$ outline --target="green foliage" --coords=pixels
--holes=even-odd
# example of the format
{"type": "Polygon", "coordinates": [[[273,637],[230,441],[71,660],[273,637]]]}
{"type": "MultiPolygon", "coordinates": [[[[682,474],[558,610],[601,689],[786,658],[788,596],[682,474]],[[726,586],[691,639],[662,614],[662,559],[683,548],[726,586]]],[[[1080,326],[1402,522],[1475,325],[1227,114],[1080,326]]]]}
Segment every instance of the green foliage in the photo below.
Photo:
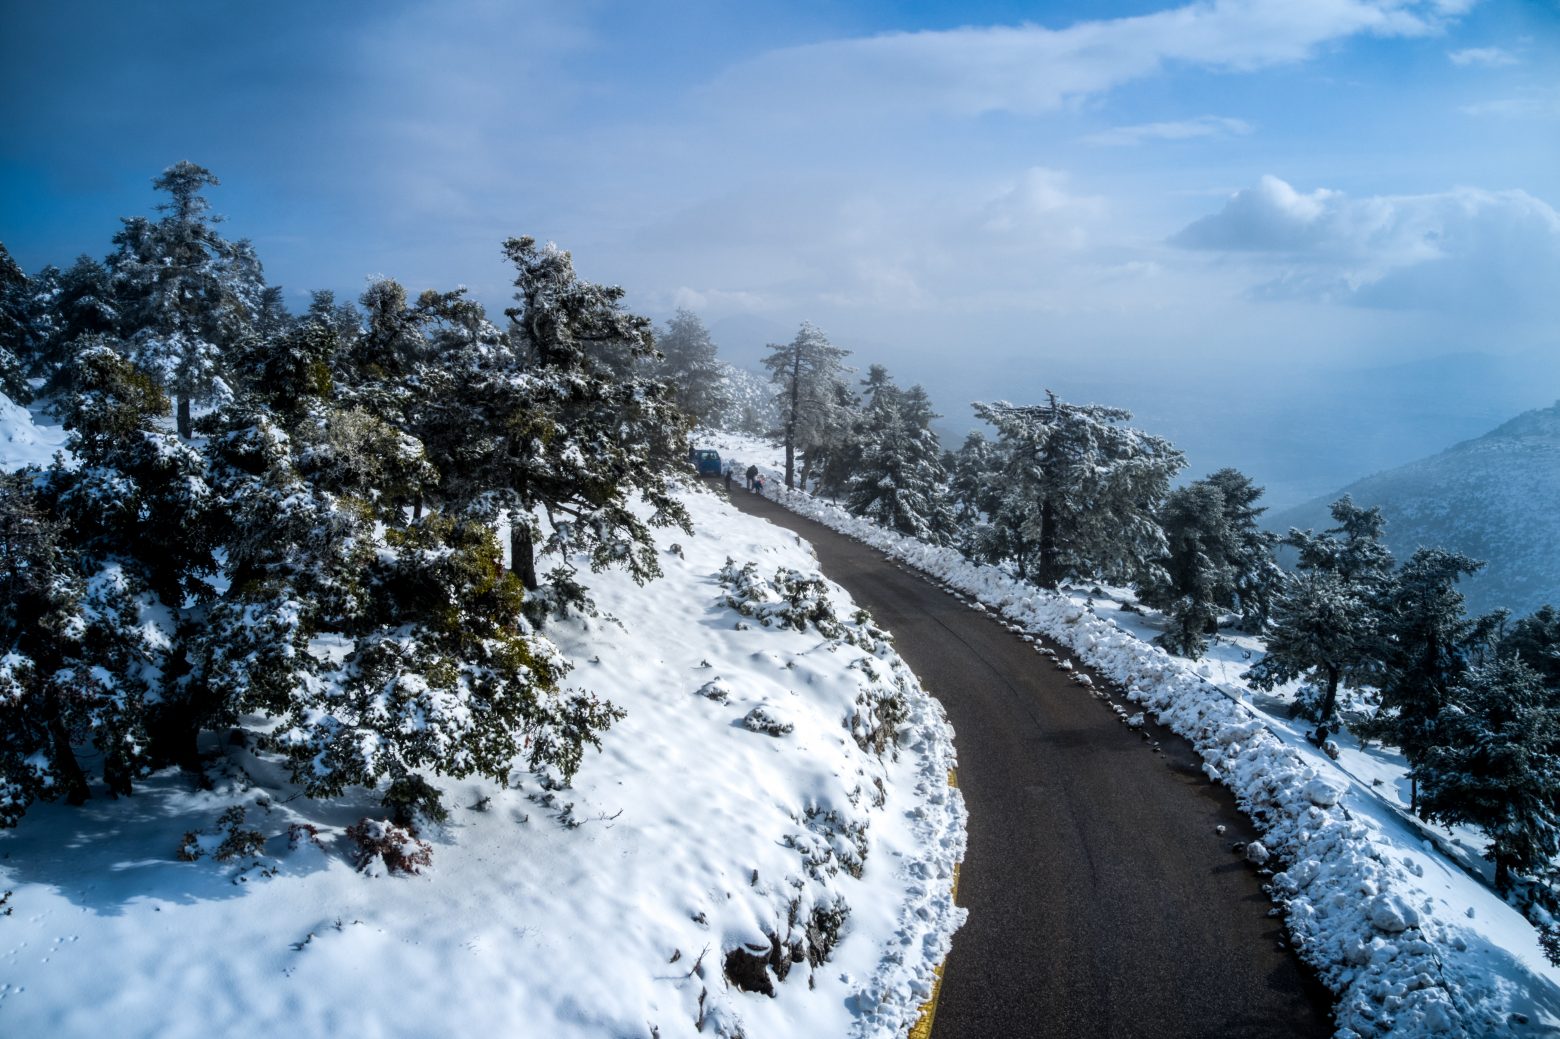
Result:
{"type": "Polygon", "coordinates": [[[1239,611],[1245,624],[1257,629],[1271,611],[1272,599],[1284,578],[1272,554],[1278,537],[1257,527],[1256,518],[1263,510],[1253,505],[1262,492],[1237,470],[1225,469],[1169,493],[1158,515],[1166,540],[1166,554],[1144,570],[1138,581],[1142,601],[1166,612],[1171,627],[1155,641],[1175,653],[1196,658],[1206,649],[1207,636],[1216,632],[1222,612],[1239,611]]]}
{"type": "Polygon", "coordinates": [[[1331,506],[1336,526],[1320,534],[1292,530],[1284,542],[1299,550],[1299,573],[1278,598],[1266,630],[1267,654],[1242,676],[1264,690],[1301,677],[1310,678],[1314,695],[1305,695],[1296,704],[1305,715],[1319,721],[1319,736],[1333,723],[1341,683],[1366,684],[1378,677],[1380,662],[1378,603],[1390,583],[1392,558],[1380,539],[1385,525],[1379,509],[1360,509],[1346,496],[1331,506]]]}
{"type": "Polygon", "coordinates": [[[1001,439],[998,465],[988,472],[987,519],[995,529],[980,540],[988,559],[999,552],[1016,564],[1022,577],[1032,569],[1038,583],[1051,589],[1069,575],[1128,582],[1165,551],[1164,535],[1154,515],[1169,490],[1169,479],[1184,466],[1184,456],[1165,439],[1119,424],[1131,418],[1127,411],[1092,404],[1076,406],[1049,394],[1045,404],[1018,407],[1004,402],[975,405],[976,414],[996,426],[1001,439]]]}
{"type": "Polygon", "coordinates": [[[1468,823],[1478,826],[1490,840],[1486,855],[1496,864],[1496,886],[1504,891],[1515,872],[1529,872],[1553,859],[1560,849],[1560,691],[1546,688],[1536,673],[1519,659],[1507,658],[1470,670],[1451,691],[1440,721],[1440,738],[1413,770],[1421,791],[1421,815],[1449,824],[1468,823]]]}

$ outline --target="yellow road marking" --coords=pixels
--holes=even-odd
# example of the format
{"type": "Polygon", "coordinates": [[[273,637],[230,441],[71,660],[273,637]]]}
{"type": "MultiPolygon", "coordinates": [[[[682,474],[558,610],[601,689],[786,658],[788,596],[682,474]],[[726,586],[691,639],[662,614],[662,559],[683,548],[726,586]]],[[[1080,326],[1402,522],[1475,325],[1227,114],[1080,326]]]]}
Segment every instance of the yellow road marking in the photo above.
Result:
{"type": "MultiPolygon", "coordinates": [[[[919,1019],[909,1032],[909,1039],[930,1039],[932,1033],[943,976],[945,963],[936,966],[933,991],[930,997],[921,1007],[919,1019]]],[[[956,903],[957,899],[960,864],[955,863],[952,886],[952,893],[956,903]]],[[[958,787],[956,771],[951,769],[948,775],[949,785],[954,788],[958,787]]]]}

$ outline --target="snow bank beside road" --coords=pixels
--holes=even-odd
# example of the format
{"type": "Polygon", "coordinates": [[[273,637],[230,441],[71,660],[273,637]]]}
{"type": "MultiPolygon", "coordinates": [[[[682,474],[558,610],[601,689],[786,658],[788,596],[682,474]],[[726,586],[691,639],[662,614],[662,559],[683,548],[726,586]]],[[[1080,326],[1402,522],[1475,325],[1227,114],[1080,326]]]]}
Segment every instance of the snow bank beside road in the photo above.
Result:
{"type": "Polygon", "coordinates": [[[0,1034],[57,1036],[378,1035],[544,1036],[563,1039],[825,1036],[900,1037],[909,1028],[964,915],[951,901],[952,872],[965,843],[963,802],[947,781],[954,751],[944,714],[838,587],[816,577],[817,562],[795,535],[738,513],[709,493],[687,495],[697,534],[660,533],[662,578],[640,588],[624,573],[579,574],[592,588],[602,616],[550,626],[547,633],[576,665],[564,684],[589,688],[627,710],[565,790],[518,772],[509,785],[440,781],[452,819],[422,833],[433,859],[419,876],[358,874],[346,830],[362,816],[383,816],[377,797],[360,792],[322,803],[295,797],[273,761],[227,742],[213,791],[195,791],[174,772],[153,776],[128,800],[36,805],[17,830],[0,833],[0,893],[10,892],[0,924],[0,1034]],[[236,804],[260,843],[229,861],[178,861],[185,839],[216,847],[212,823],[236,804]],[[782,725],[749,727],[743,721],[761,707],[782,725]]]}
{"type": "MultiPolygon", "coordinates": [[[[1272,897],[1284,909],[1294,946],[1336,993],[1337,1035],[1346,1039],[1369,1036],[1527,1036],[1560,1020],[1560,996],[1525,920],[1451,865],[1430,855],[1404,830],[1394,830],[1378,799],[1337,770],[1314,763],[1276,737],[1255,711],[1204,680],[1162,650],[1130,635],[1068,596],[1038,589],[998,569],[884,530],[803,492],[772,493],[781,504],[872,546],[1000,612],[1008,621],[1066,646],[1196,747],[1211,779],[1227,784],[1264,833],[1263,851],[1281,871],[1272,877],[1272,897]]],[[[773,449],[763,443],[718,436],[715,445],[747,461],[764,458],[773,472],[773,449]]]]}

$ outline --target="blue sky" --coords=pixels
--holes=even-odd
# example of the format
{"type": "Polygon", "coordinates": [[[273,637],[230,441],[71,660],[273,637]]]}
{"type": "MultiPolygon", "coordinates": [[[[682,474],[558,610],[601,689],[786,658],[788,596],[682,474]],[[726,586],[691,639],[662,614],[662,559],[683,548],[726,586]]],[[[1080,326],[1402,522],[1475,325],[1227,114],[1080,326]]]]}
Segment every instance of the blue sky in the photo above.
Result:
{"type": "MultiPolygon", "coordinates": [[[[498,3],[61,3],[9,6],[0,40],[0,237],[26,268],[106,251],[118,217],[151,210],[150,178],[178,158],[206,164],[224,180],[211,196],[231,235],[253,238],[271,278],[297,295],[322,286],[355,295],[368,275],[391,274],[415,289],[467,284],[496,311],[509,295],[497,243],[525,232],[569,247],[586,277],[624,284],[636,309],[663,318],[678,304],[698,310],[740,361],[810,318],[859,356],[926,384],[954,424],[967,424],[966,401],[1059,390],[1120,400],[1200,443],[1219,441],[1187,418],[1202,382],[1315,376],[1339,368],[1430,364],[1446,353],[1549,358],[1560,345],[1560,6],[1552,0],[1225,0],[1209,3],[498,3]]],[[[1552,366],[1496,400],[1474,401],[1467,422],[1560,397],[1552,366]]]]}

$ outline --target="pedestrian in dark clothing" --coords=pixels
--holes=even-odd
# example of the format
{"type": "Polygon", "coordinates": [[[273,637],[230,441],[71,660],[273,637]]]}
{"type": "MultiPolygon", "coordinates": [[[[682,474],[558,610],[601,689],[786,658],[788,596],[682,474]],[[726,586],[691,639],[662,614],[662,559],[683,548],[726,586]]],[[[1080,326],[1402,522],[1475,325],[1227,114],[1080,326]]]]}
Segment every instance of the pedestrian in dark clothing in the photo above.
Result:
{"type": "Polygon", "coordinates": [[[747,488],[751,493],[755,488],[755,481],[758,475],[758,470],[755,464],[750,464],[745,473],[747,481],[747,488]]]}
{"type": "Polygon", "coordinates": [[[758,475],[755,480],[755,491],[759,496],[763,496],[764,492],[764,479],[762,475],[758,475]]]}
{"type": "Polygon", "coordinates": [[[723,479],[725,491],[729,494],[732,485],[733,477],[733,467],[728,465],[725,470],[723,479]]]}

